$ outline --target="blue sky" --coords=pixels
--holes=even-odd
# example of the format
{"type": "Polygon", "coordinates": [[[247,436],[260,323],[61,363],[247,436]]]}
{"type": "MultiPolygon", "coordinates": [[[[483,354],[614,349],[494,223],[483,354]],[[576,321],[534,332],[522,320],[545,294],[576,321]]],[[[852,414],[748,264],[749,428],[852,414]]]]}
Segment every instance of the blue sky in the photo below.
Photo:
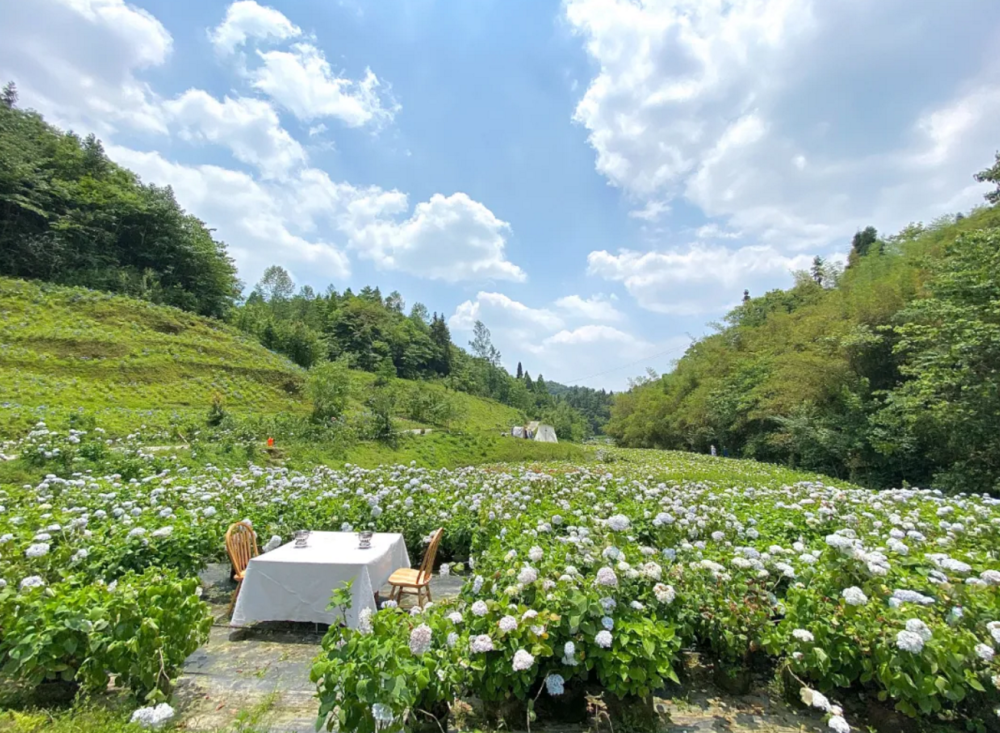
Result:
{"type": "Polygon", "coordinates": [[[534,376],[619,389],[648,366],[662,372],[748,289],[754,294],[787,284],[815,256],[842,258],[854,231],[871,223],[885,232],[978,204],[984,188],[971,179],[1000,145],[1000,68],[993,52],[1000,41],[1000,3],[968,0],[957,13],[950,4],[863,0],[832,3],[804,0],[535,0],[212,2],[177,0],[34,0],[7,4],[0,34],[0,77],[17,81],[23,103],[64,128],[99,134],[111,156],[150,182],[173,186],[179,200],[229,244],[245,282],[252,285],[267,264],[282,264],[299,283],[319,288],[376,285],[448,315],[456,342],[464,343],[477,317],[487,323],[510,369],[520,360],[534,376]]]}

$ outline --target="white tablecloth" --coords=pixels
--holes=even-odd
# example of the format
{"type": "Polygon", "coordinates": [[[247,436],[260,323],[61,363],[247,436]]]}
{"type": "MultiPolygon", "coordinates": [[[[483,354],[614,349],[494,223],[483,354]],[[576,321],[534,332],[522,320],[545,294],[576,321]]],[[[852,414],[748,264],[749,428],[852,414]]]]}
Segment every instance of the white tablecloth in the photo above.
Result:
{"type": "Polygon", "coordinates": [[[250,560],[232,617],[231,625],[242,626],[259,621],[281,621],[314,622],[332,625],[344,621],[344,610],[332,611],[328,609],[332,591],[352,579],[352,605],[346,615],[346,624],[352,628],[356,627],[359,611],[365,607],[375,609],[374,592],[380,588],[398,568],[409,568],[410,564],[403,536],[395,533],[378,533],[373,536],[371,549],[358,549],[357,533],[325,532],[312,532],[306,548],[296,548],[292,542],[250,560]]]}

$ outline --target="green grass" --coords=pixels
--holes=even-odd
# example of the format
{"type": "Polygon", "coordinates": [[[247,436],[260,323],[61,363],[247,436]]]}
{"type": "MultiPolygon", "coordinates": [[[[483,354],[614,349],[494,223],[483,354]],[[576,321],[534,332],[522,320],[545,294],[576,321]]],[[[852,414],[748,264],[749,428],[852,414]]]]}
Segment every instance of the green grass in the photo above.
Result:
{"type": "Polygon", "coordinates": [[[588,451],[580,446],[570,443],[551,444],[512,438],[489,432],[458,434],[454,433],[433,432],[425,435],[401,435],[397,449],[392,449],[374,442],[362,443],[352,447],[345,457],[346,461],[368,468],[387,463],[408,463],[413,460],[419,465],[430,468],[454,467],[487,463],[510,462],[577,461],[586,460],[588,451]]]}
{"type": "MultiPolygon", "coordinates": [[[[109,696],[80,702],[71,706],[40,707],[21,710],[0,711],[0,733],[137,733],[144,730],[140,725],[129,722],[135,705],[124,700],[119,696],[109,696]]],[[[264,733],[270,729],[266,721],[277,699],[277,694],[272,692],[252,707],[240,711],[230,725],[214,730],[209,733],[264,733]]],[[[176,730],[172,723],[166,730],[176,730]]]]}
{"type": "MultiPolygon", "coordinates": [[[[522,424],[524,418],[516,409],[492,400],[480,398],[466,393],[450,390],[440,383],[432,381],[415,381],[398,379],[394,382],[399,396],[399,410],[403,411],[406,402],[415,391],[430,392],[442,397],[446,395],[457,407],[458,417],[447,426],[448,429],[461,431],[478,430],[494,430],[498,433],[502,430],[508,431],[512,425],[522,424]]],[[[361,409],[356,397],[366,393],[376,379],[375,374],[359,371],[351,371],[351,391],[353,396],[351,410],[361,409]]],[[[401,429],[429,428],[436,430],[442,427],[415,422],[401,417],[397,422],[401,429]]]]}
{"type": "MultiPolygon", "coordinates": [[[[202,421],[215,394],[223,396],[225,409],[236,417],[310,413],[311,408],[303,392],[307,372],[225,323],[143,301],[94,291],[0,278],[0,441],[21,436],[41,419],[55,429],[67,429],[85,415],[111,435],[123,436],[137,431],[165,433],[160,443],[176,442],[176,425],[202,421]]],[[[517,410],[493,401],[449,390],[441,383],[397,380],[400,429],[446,429],[463,433],[501,432],[524,419],[517,410]],[[431,426],[404,419],[407,401],[416,390],[446,396],[456,408],[456,417],[444,426],[431,426]]],[[[439,462],[438,454],[477,457],[481,450],[454,447],[462,440],[437,438],[412,447],[404,436],[407,455],[417,453],[439,462]]],[[[366,372],[351,372],[352,397],[347,412],[357,413],[376,376],[366,372]]],[[[384,454],[384,448],[362,448],[363,456],[384,454]]],[[[509,452],[486,450],[492,461],[509,452]]],[[[425,441],[432,436],[414,436],[425,441]]]]}
{"type": "Polygon", "coordinates": [[[103,427],[114,432],[131,431],[143,424],[160,429],[195,412],[203,415],[215,393],[224,395],[227,408],[236,411],[307,411],[301,392],[306,373],[285,358],[271,352],[225,324],[171,308],[104,293],[0,278],[0,435],[16,435],[41,418],[55,425],[65,424],[74,413],[91,413],[103,427]]]}

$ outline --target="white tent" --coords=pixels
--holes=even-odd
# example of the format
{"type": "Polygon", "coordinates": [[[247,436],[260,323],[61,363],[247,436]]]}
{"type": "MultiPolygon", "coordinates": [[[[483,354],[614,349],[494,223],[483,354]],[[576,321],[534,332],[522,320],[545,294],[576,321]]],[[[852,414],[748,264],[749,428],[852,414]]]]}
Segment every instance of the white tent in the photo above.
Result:
{"type": "Polygon", "coordinates": [[[557,443],[558,441],[555,430],[552,426],[539,423],[538,421],[531,421],[526,427],[528,433],[528,437],[536,441],[543,442],[557,443]]]}
{"type": "Polygon", "coordinates": [[[538,428],[535,432],[534,439],[536,441],[552,443],[557,443],[558,441],[556,433],[552,426],[543,424],[538,426],[538,428]]]}

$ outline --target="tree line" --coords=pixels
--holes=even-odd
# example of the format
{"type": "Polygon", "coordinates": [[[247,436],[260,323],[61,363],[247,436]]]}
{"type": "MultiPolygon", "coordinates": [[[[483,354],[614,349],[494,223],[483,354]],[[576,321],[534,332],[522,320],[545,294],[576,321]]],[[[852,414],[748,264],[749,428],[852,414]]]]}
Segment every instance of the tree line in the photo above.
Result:
{"type": "Polygon", "coordinates": [[[518,364],[518,374],[512,377],[501,364],[501,354],[494,344],[489,330],[480,320],[475,323],[467,351],[454,344],[444,315],[429,311],[423,303],[414,303],[408,311],[404,299],[396,290],[384,296],[378,287],[366,286],[355,293],[349,288],[340,293],[332,285],[320,294],[308,285],[297,290],[289,273],[277,264],[269,267],[246,300],[234,308],[229,319],[242,330],[255,336],[266,347],[283,354],[307,369],[329,361],[341,361],[350,368],[376,373],[384,379],[437,380],[452,389],[498,401],[521,410],[525,416],[552,424],[561,439],[582,440],[602,429],[611,397],[586,388],[549,388],[541,373],[534,379],[518,364]]]}
{"type": "Polygon", "coordinates": [[[929,225],[911,224],[895,235],[881,237],[872,226],[855,234],[846,267],[842,270],[818,260],[810,272],[798,273],[793,287],[746,299],[710,335],[693,344],[671,372],[660,377],[640,379],[615,399],[607,432],[623,445],[708,451],[711,444],[731,455],[791,464],[878,487],[912,484],[956,491],[1000,491],[1000,206],[1000,153],[995,164],[975,177],[998,186],[985,197],[993,205],[938,220],[929,225]]]}

